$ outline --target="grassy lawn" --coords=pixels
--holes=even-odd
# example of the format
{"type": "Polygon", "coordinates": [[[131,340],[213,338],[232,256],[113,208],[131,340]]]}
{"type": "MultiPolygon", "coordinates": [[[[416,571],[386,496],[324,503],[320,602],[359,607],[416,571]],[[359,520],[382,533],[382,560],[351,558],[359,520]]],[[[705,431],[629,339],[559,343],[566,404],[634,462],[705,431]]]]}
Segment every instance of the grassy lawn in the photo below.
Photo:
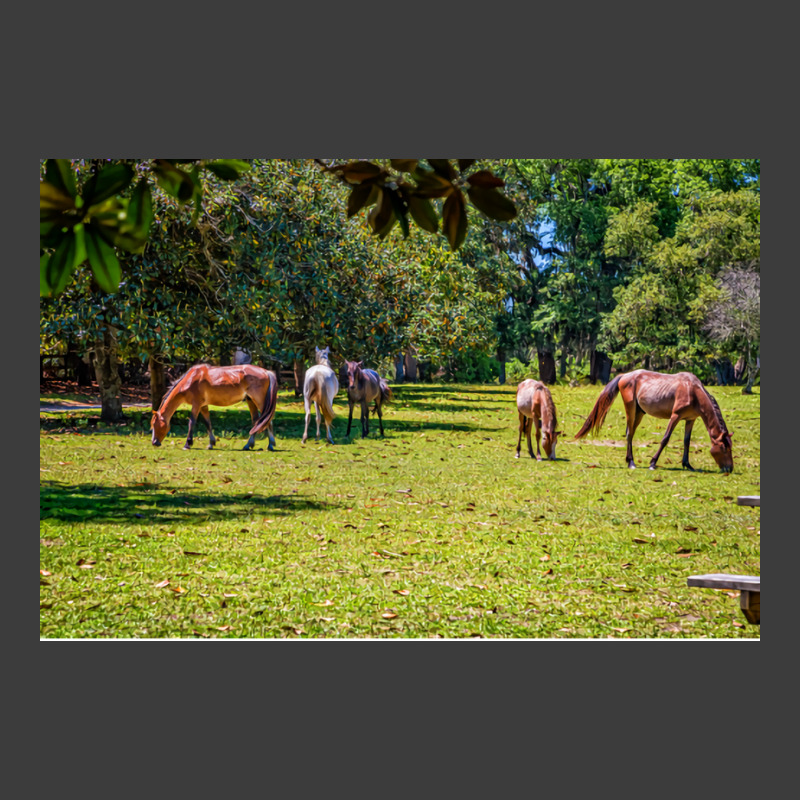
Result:
{"type": "Polygon", "coordinates": [[[281,391],[274,424],[278,448],[270,454],[262,434],[255,452],[242,452],[250,417],[245,405],[211,411],[218,446],[210,452],[203,434],[184,452],[188,408],[179,409],[163,447],[151,447],[146,411],[130,411],[127,425],[102,426],[97,409],[40,414],[40,637],[441,638],[760,638],[760,628],[746,623],[736,593],[686,587],[687,576],[711,571],[760,575],[760,509],[736,506],[736,495],[760,494],[760,390],[748,398],[737,387],[712,387],[734,439],[734,473],[720,474],[709,453],[709,439],[701,420],[694,425],[691,472],[682,470],[683,425],[678,426],[655,471],[646,469],[667,423],[645,416],[633,444],[639,470],[625,467],[623,403],[617,398],[598,439],[571,441],[603,387],[552,388],[562,432],[555,463],[530,460],[523,440],[521,459],[514,459],[517,437],[516,386],[399,385],[384,415],[385,440],[372,419],[369,439],[361,440],[357,409],[350,439],[346,439],[347,403],[342,391],[336,399],[335,446],[315,442],[313,414],[307,443],[302,446],[303,406],[289,390],[281,391]]]}

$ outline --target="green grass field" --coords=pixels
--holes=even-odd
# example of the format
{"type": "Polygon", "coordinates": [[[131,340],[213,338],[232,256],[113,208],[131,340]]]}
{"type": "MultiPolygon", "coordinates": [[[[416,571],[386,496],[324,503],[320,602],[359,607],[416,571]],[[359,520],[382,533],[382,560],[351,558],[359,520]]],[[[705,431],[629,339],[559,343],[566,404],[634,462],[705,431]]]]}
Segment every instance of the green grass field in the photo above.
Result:
{"type": "Polygon", "coordinates": [[[151,447],[147,411],[129,411],[127,425],[103,427],[95,410],[40,414],[40,636],[44,638],[299,638],[700,638],[760,638],[760,628],[746,623],[736,593],[686,587],[687,576],[711,571],[760,575],[760,509],[736,506],[736,495],[760,494],[760,390],[747,397],[736,387],[712,387],[734,439],[734,473],[720,474],[709,453],[709,439],[701,420],[693,426],[692,472],[681,470],[683,424],[676,430],[655,471],[646,469],[667,423],[645,416],[633,443],[638,470],[626,469],[623,403],[618,397],[598,438],[572,441],[602,387],[552,388],[562,432],[555,462],[530,460],[523,440],[522,458],[514,459],[517,437],[516,386],[400,385],[384,414],[385,440],[373,418],[369,439],[361,440],[357,409],[349,441],[346,437],[347,405],[343,391],[337,396],[333,447],[316,441],[313,414],[309,441],[302,446],[303,406],[288,389],[280,392],[275,422],[277,449],[270,454],[262,434],[255,452],[242,452],[250,419],[245,405],[211,410],[218,445],[209,452],[205,435],[196,437],[193,450],[184,452],[188,408],[179,409],[164,447],[151,447]]]}

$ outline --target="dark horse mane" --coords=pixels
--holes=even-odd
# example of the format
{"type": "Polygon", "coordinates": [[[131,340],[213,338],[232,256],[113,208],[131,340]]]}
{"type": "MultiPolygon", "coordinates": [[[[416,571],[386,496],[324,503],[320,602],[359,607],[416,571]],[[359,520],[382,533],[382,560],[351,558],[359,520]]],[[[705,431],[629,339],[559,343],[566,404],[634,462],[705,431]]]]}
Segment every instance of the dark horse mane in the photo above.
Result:
{"type": "Polygon", "coordinates": [[[203,366],[208,366],[207,364],[201,363],[193,366],[185,373],[172,382],[167,389],[164,394],[161,402],[159,408],[165,404],[176,390],[178,386],[196,367],[203,366]]]}
{"type": "Polygon", "coordinates": [[[717,421],[720,426],[725,433],[729,432],[721,412],[721,410],[716,400],[707,389],[703,387],[706,394],[711,402],[714,414],[717,421]]]}

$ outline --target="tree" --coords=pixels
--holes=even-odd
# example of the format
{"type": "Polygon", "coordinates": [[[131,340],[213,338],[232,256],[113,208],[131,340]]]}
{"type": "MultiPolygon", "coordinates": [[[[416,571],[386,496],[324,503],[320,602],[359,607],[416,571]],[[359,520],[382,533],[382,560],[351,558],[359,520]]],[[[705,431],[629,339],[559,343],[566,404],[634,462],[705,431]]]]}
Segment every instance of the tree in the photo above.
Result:
{"type": "Polygon", "coordinates": [[[716,282],[719,293],[718,297],[710,303],[703,326],[711,338],[722,343],[737,353],[744,351],[747,365],[747,378],[743,393],[750,394],[756,377],[760,346],[760,272],[751,269],[731,267],[722,270],[716,282]]]}

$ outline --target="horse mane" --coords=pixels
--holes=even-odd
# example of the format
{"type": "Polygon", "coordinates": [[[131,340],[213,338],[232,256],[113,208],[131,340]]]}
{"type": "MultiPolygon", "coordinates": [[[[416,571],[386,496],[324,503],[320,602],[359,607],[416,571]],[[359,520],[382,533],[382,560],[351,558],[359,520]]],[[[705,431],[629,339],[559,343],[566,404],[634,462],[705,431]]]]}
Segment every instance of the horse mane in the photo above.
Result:
{"type": "Polygon", "coordinates": [[[543,398],[542,407],[542,428],[548,430],[555,431],[557,427],[557,420],[555,404],[548,389],[545,387],[539,390],[543,398]]]}
{"type": "Polygon", "coordinates": [[[729,433],[720,408],[716,400],[705,387],[703,387],[705,392],[711,403],[711,404],[715,419],[725,433],[729,433]]]}
{"type": "Polygon", "coordinates": [[[192,367],[185,373],[172,382],[164,394],[161,402],[159,406],[159,410],[165,406],[168,401],[178,388],[179,384],[199,366],[209,366],[202,364],[197,364],[192,367]]]}

